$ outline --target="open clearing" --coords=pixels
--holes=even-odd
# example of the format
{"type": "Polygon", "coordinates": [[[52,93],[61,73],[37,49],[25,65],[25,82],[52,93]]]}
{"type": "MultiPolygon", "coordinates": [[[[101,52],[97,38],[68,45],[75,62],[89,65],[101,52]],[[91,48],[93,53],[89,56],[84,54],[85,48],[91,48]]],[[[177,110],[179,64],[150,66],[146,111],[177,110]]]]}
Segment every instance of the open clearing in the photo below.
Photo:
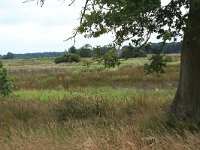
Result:
{"type": "Polygon", "coordinates": [[[142,149],[186,149],[200,149],[200,135],[197,128],[191,124],[189,124],[167,119],[167,113],[174,96],[178,82],[179,68],[179,56],[174,56],[174,62],[168,65],[166,69],[166,74],[160,75],[154,74],[146,75],[143,69],[143,65],[148,60],[145,58],[132,59],[127,61],[122,61],[122,66],[112,69],[104,69],[102,65],[94,63],[88,68],[81,63],[65,64],[55,65],[52,59],[28,59],[7,61],[3,62],[9,71],[16,88],[12,96],[7,98],[0,98],[0,149],[5,150],[44,150],[48,149],[55,150],[70,150],[76,149],[91,150],[142,149]]]}

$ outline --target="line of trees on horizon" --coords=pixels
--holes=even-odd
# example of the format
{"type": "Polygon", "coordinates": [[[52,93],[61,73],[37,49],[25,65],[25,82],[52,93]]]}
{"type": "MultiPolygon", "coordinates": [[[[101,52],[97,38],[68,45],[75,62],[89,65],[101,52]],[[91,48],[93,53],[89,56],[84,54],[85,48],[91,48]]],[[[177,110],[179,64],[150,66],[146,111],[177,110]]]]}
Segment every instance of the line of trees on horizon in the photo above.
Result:
{"type": "MultiPolygon", "coordinates": [[[[81,58],[85,58],[94,57],[95,49],[89,44],[85,44],[85,45],[79,48],[77,48],[74,46],[70,47],[69,49],[64,52],[42,52],[34,53],[16,54],[11,53],[13,52],[8,52],[6,55],[0,56],[3,59],[16,59],[43,58],[48,57],[46,58],[52,57],[56,57],[60,56],[64,53],[71,53],[78,54],[81,58]]],[[[116,49],[116,52],[119,57],[126,58],[143,57],[147,54],[151,54],[152,52],[148,50],[148,49],[144,47],[139,50],[135,47],[131,47],[127,45],[125,45],[118,49],[116,49]]],[[[170,43],[166,43],[163,48],[163,43],[153,43],[151,44],[151,48],[155,50],[160,50],[162,46],[162,50],[161,53],[163,54],[167,54],[180,53],[181,51],[181,42],[172,42],[170,43]]],[[[101,53],[105,53],[109,51],[109,46],[98,46],[99,50],[100,48],[101,53]]]]}

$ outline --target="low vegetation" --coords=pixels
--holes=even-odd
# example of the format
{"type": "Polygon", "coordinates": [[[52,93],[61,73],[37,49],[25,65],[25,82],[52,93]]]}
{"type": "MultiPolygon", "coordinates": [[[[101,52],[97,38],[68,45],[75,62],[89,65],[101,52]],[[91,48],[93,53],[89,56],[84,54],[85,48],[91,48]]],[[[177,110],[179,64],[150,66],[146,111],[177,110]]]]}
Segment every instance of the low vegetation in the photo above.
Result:
{"type": "Polygon", "coordinates": [[[56,58],[55,61],[56,64],[62,63],[66,63],[79,62],[80,60],[80,56],[76,54],[71,53],[68,53],[64,54],[56,58]]]}
{"type": "Polygon", "coordinates": [[[31,60],[32,62],[27,65],[25,60],[3,61],[14,82],[16,89],[10,97],[0,98],[0,141],[1,149],[10,150],[14,149],[25,150],[51,149],[55,150],[60,149],[86,149],[96,150],[105,149],[177,149],[200,149],[199,143],[200,137],[197,127],[192,124],[168,119],[167,112],[174,96],[178,80],[179,68],[178,56],[173,56],[173,60],[178,60],[170,64],[166,69],[166,73],[162,75],[156,74],[146,75],[142,66],[147,62],[146,58],[131,59],[127,61],[122,61],[120,67],[109,69],[105,69],[102,64],[93,62],[88,66],[94,69],[87,71],[82,71],[83,66],[82,62],[78,63],[59,64],[54,66],[52,63],[52,68],[45,64],[48,62],[51,64],[52,60],[31,60]],[[20,72],[15,71],[24,65],[24,70],[20,72]]]}
{"type": "Polygon", "coordinates": [[[115,50],[113,49],[110,50],[110,51],[106,53],[103,57],[103,60],[105,68],[113,68],[120,65],[120,62],[115,50]]]}
{"type": "Polygon", "coordinates": [[[7,71],[4,67],[0,59],[0,95],[6,97],[4,96],[9,96],[11,94],[12,90],[12,84],[11,80],[8,75],[7,71]]]}
{"type": "Polygon", "coordinates": [[[149,62],[150,63],[146,63],[144,67],[145,70],[147,74],[154,73],[154,72],[157,73],[165,73],[164,68],[168,67],[167,66],[167,63],[171,63],[172,62],[172,58],[169,56],[164,56],[159,53],[157,53],[153,54],[151,57],[150,55],[149,62]]]}

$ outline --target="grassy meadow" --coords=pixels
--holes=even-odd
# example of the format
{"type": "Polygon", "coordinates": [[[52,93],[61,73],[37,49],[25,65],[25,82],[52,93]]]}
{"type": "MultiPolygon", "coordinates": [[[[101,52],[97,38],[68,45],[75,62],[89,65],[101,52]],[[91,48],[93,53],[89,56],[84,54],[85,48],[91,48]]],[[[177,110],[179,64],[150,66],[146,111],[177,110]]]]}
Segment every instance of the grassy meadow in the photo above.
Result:
{"type": "Polygon", "coordinates": [[[200,135],[197,128],[193,124],[170,119],[166,116],[172,102],[178,82],[179,68],[179,56],[173,56],[174,62],[169,64],[165,70],[166,74],[160,75],[156,74],[146,75],[142,66],[147,62],[147,58],[140,58],[123,61],[119,67],[112,69],[104,69],[103,65],[94,62],[90,67],[84,66],[82,62],[78,63],[64,64],[55,65],[52,59],[25,59],[4,61],[4,64],[13,80],[15,89],[13,94],[9,97],[4,98],[0,97],[0,150],[84,150],[124,150],[173,149],[183,150],[194,149],[200,149],[200,135]]]}

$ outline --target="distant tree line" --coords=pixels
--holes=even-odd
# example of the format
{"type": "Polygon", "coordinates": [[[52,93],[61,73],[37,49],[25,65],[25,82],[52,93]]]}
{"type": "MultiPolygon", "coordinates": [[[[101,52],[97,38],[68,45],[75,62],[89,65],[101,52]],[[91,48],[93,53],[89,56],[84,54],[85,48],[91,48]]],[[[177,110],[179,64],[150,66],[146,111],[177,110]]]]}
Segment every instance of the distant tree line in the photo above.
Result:
{"type": "MultiPolygon", "coordinates": [[[[139,49],[137,47],[133,47],[130,45],[126,45],[119,49],[116,49],[116,53],[118,56],[118,57],[127,59],[129,58],[144,57],[148,54],[154,53],[154,51],[160,51],[161,54],[167,54],[180,53],[181,51],[181,42],[174,42],[170,43],[165,43],[163,46],[163,43],[151,43],[150,45],[151,49],[147,48],[148,47],[143,47],[139,49]]],[[[99,57],[105,55],[110,49],[110,47],[108,46],[99,46],[95,48],[93,48],[88,44],[87,44],[82,47],[78,49],[75,49],[77,48],[73,46],[69,48],[68,53],[72,53],[77,54],[82,58],[87,57],[99,57]]]]}
{"type": "MultiPolygon", "coordinates": [[[[76,48],[75,46],[70,47],[66,52],[46,52],[34,53],[18,54],[14,54],[10,52],[9,51],[6,55],[0,56],[3,59],[19,59],[32,58],[57,57],[62,55],[65,53],[71,53],[79,55],[81,58],[92,57],[99,57],[105,55],[109,50],[110,49],[109,46],[99,46],[95,48],[88,44],[86,44],[80,48],[76,48]]],[[[153,52],[149,50],[150,49],[144,47],[139,50],[138,49],[138,48],[125,45],[121,48],[120,49],[116,49],[116,53],[118,57],[125,58],[125,59],[137,57],[143,57],[147,54],[151,54],[153,52]]],[[[181,42],[174,42],[170,43],[166,43],[163,48],[163,44],[161,43],[153,43],[149,46],[151,46],[151,49],[158,50],[162,49],[161,53],[164,54],[180,53],[181,51],[181,42]]]]}
{"type": "Polygon", "coordinates": [[[33,53],[19,54],[14,54],[14,58],[17,59],[33,58],[41,58],[48,57],[46,58],[51,57],[55,57],[59,56],[63,54],[63,52],[40,52],[38,53],[33,53]]]}
{"type": "MultiPolygon", "coordinates": [[[[177,42],[165,43],[163,47],[163,43],[161,42],[159,43],[153,43],[150,45],[152,49],[157,50],[159,51],[160,49],[162,54],[167,54],[180,53],[182,48],[182,46],[181,42],[177,42]]],[[[150,51],[148,51],[148,48],[143,48],[141,49],[147,53],[153,53],[150,51]]]]}

